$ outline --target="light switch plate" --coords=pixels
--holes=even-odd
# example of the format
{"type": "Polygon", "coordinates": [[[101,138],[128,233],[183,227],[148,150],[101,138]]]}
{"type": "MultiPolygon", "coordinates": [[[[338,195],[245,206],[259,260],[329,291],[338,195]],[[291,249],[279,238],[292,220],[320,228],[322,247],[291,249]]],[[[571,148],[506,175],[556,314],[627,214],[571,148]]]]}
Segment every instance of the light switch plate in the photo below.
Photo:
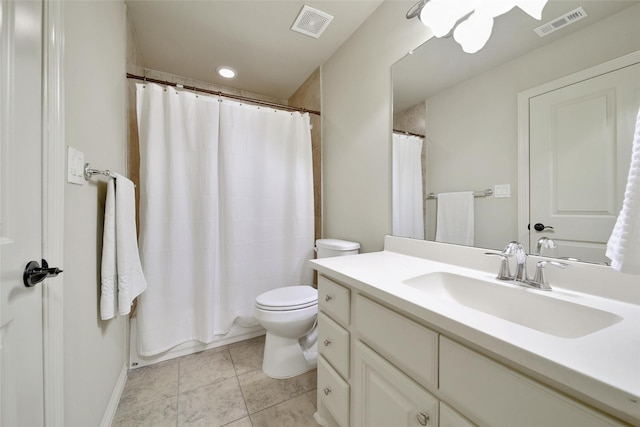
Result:
{"type": "Polygon", "coordinates": [[[497,198],[509,198],[510,196],[510,184],[503,184],[499,185],[495,185],[494,188],[494,197],[497,198]]]}
{"type": "Polygon", "coordinates": [[[84,158],[84,153],[68,145],[67,160],[67,182],[74,184],[80,185],[84,185],[86,181],[84,177],[84,167],[85,163],[84,158]]]}

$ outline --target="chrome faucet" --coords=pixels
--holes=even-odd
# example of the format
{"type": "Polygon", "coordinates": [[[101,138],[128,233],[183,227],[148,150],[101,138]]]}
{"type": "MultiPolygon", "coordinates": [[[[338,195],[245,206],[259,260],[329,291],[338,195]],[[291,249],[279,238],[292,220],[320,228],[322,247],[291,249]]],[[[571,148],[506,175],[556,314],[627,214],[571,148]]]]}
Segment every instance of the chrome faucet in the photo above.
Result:
{"type": "Polygon", "coordinates": [[[516,241],[512,241],[506,246],[502,252],[487,252],[484,254],[488,255],[499,256],[502,260],[500,270],[497,277],[498,280],[507,280],[523,281],[527,279],[526,270],[526,254],[522,245],[516,241]],[[516,270],[514,274],[511,274],[509,262],[509,259],[515,256],[517,261],[516,266],[516,270]]]}
{"type": "Polygon", "coordinates": [[[513,276],[510,271],[509,260],[509,256],[503,253],[490,252],[486,252],[485,255],[499,256],[502,259],[500,269],[496,279],[501,280],[513,280],[513,276]]]}
{"type": "Polygon", "coordinates": [[[568,268],[569,264],[556,261],[539,261],[536,265],[536,270],[533,278],[529,278],[527,274],[527,255],[523,246],[519,242],[513,241],[508,243],[501,253],[484,253],[490,255],[500,256],[502,259],[500,271],[496,279],[512,281],[519,285],[547,291],[552,289],[548,284],[544,276],[544,267],[548,264],[561,268],[568,268]],[[513,275],[510,273],[509,260],[512,256],[516,258],[516,269],[513,275]]]}
{"type": "Polygon", "coordinates": [[[515,256],[516,260],[516,269],[513,278],[516,282],[526,282],[528,279],[526,268],[527,255],[525,251],[523,246],[518,242],[512,241],[504,248],[503,253],[508,256],[515,256]]]}
{"type": "Polygon", "coordinates": [[[527,281],[527,285],[542,290],[548,291],[552,290],[547,281],[544,274],[544,267],[548,264],[558,267],[563,269],[569,267],[569,264],[556,261],[545,260],[537,262],[536,266],[536,270],[533,279],[527,281]]]}
{"type": "Polygon", "coordinates": [[[545,236],[538,239],[536,246],[536,250],[535,254],[541,255],[541,252],[543,248],[547,249],[551,249],[556,248],[556,244],[553,240],[548,237],[545,236]]]}

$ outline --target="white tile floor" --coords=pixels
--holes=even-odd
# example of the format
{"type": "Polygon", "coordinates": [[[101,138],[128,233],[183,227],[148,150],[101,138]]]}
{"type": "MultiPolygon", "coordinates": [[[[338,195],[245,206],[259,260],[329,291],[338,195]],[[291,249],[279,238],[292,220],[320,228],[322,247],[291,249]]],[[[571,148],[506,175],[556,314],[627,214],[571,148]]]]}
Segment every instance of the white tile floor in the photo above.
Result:
{"type": "Polygon", "coordinates": [[[240,427],[318,427],[312,415],[316,409],[316,370],[285,380],[278,380],[267,377],[261,370],[264,341],[263,336],[249,340],[137,369],[130,373],[113,423],[113,427],[136,426],[213,426],[240,427]]]}

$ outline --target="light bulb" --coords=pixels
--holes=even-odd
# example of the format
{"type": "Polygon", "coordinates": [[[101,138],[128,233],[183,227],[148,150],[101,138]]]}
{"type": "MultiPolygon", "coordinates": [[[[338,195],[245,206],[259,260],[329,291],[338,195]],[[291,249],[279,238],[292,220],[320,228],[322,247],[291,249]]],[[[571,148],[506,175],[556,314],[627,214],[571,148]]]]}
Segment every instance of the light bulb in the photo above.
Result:
{"type": "Polygon", "coordinates": [[[216,69],[217,74],[221,76],[222,77],[229,79],[234,78],[237,74],[236,70],[230,67],[226,66],[221,66],[216,69]]]}
{"type": "Polygon", "coordinates": [[[454,39],[461,45],[463,50],[467,53],[475,53],[484,47],[489,38],[490,38],[493,26],[493,19],[492,17],[476,11],[467,19],[458,25],[454,31],[454,39]]]}

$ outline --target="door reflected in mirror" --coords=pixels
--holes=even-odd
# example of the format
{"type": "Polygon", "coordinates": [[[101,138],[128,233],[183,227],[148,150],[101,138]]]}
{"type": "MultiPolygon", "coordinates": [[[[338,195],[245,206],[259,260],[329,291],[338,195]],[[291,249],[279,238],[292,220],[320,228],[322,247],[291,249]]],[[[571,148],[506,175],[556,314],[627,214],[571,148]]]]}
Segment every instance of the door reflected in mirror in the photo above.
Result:
{"type": "Polygon", "coordinates": [[[473,55],[465,54],[452,39],[432,39],[392,66],[394,129],[425,135],[422,154],[424,231],[425,239],[436,240],[438,199],[426,199],[428,193],[439,193],[495,190],[492,196],[474,198],[474,246],[499,250],[509,241],[517,240],[529,246],[529,253],[535,253],[540,237],[551,239],[556,245],[540,244],[542,256],[576,258],[591,262],[606,262],[604,248],[620,208],[628,171],[635,116],[640,106],[640,73],[631,72],[625,89],[608,89],[626,94],[627,106],[612,105],[611,98],[584,93],[575,97],[587,100],[570,108],[547,105],[554,113],[551,128],[541,132],[537,128],[529,134],[529,116],[519,117],[529,106],[529,100],[518,99],[524,95],[541,99],[534,89],[555,90],[552,83],[640,51],[640,1],[550,1],[540,22],[514,10],[496,19],[493,35],[483,50],[473,55]],[[588,17],[541,38],[532,30],[580,6],[586,11],[588,17]],[[581,209],[607,219],[590,226],[598,237],[580,234],[576,219],[584,214],[581,209]],[[529,136],[539,138],[549,145],[544,155],[529,157],[529,136]],[[529,222],[553,226],[542,231],[526,230],[529,222]],[[547,206],[540,208],[537,201],[529,199],[530,187],[532,197],[545,199],[547,206]],[[607,136],[613,127],[616,134],[615,142],[607,136]]]}

